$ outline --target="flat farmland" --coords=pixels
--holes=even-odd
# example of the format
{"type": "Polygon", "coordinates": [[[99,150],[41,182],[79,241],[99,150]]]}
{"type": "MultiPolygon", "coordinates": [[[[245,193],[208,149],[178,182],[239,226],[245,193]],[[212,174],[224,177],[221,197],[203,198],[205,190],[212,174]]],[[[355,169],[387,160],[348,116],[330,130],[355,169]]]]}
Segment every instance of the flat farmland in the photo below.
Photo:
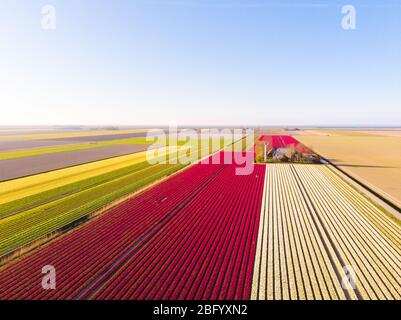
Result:
{"type": "MultiPolygon", "coordinates": [[[[156,164],[152,165],[147,162],[145,152],[104,160],[82,165],[0,183],[0,258],[6,258],[38,240],[45,238],[53,232],[57,232],[75,222],[97,212],[114,201],[134,192],[159,179],[169,175],[182,168],[181,164],[170,165],[166,164],[156,164]]],[[[164,149],[160,150],[162,156],[164,149]]]]}
{"type": "Polygon", "coordinates": [[[265,166],[256,166],[252,174],[239,177],[235,173],[235,165],[213,164],[196,164],[81,227],[17,262],[11,264],[0,270],[0,299],[202,299],[250,299],[252,275],[264,181],[265,166]],[[41,275],[39,271],[45,263],[57,267],[57,291],[45,291],[39,286],[41,275]]]}
{"type": "Polygon", "coordinates": [[[104,136],[108,138],[115,135],[124,135],[133,134],[134,136],[138,136],[138,134],[142,136],[146,136],[147,129],[133,129],[131,130],[103,130],[81,131],[55,132],[45,133],[17,134],[19,133],[13,134],[0,136],[0,140],[8,139],[14,139],[19,140],[23,139],[30,140],[28,139],[37,140],[45,140],[56,139],[54,140],[63,139],[81,138],[83,137],[88,138],[93,138],[97,137],[104,136]]]}
{"type": "MultiPolygon", "coordinates": [[[[143,151],[0,183],[0,299],[53,299],[174,300],[209,299],[312,300],[342,300],[401,299],[401,224],[346,181],[334,166],[282,163],[254,164],[252,173],[244,176],[237,174],[238,165],[217,162],[193,164],[187,168],[182,164],[150,164],[143,151]],[[41,267],[51,264],[57,269],[57,290],[42,290],[40,285],[42,277],[41,267]]],[[[393,139],[398,137],[346,130],[347,135],[338,131],[297,131],[297,139],[319,138],[380,139],[393,139]]],[[[58,159],[66,166],[68,151],[11,158],[19,163],[18,168],[35,167],[32,159],[58,159]]],[[[220,153],[198,147],[197,153],[212,154],[209,159],[233,159],[235,154],[220,140],[220,153]]],[[[70,151],[74,161],[83,161],[85,156],[91,157],[103,148],[70,151]]],[[[236,150],[249,150],[241,156],[254,156],[253,140],[246,146],[242,140],[235,143],[236,150]]],[[[158,157],[178,150],[178,145],[159,149],[158,157]]],[[[119,145],[111,145],[117,150],[124,152],[119,145]]],[[[148,147],[134,143],[130,147],[148,147]]]]}
{"type": "Polygon", "coordinates": [[[41,129],[25,128],[5,129],[1,129],[0,127],[0,136],[20,135],[40,134],[50,133],[54,132],[52,133],[59,131],[56,129],[41,129]]]}
{"type": "Polygon", "coordinates": [[[62,141],[81,142],[86,141],[86,142],[107,141],[122,139],[137,138],[142,138],[146,137],[146,132],[134,132],[132,133],[125,133],[119,134],[113,133],[115,134],[99,135],[85,136],[85,135],[73,137],[57,138],[58,141],[62,141]]]}
{"type": "MultiPolygon", "coordinates": [[[[51,154],[85,150],[105,147],[125,145],[143,145],[152,143],[143,138],[130,138],[128,139],[122,139],[106,141],[88,142],[70,143],[72,142],[53,140],[30,140],[22,141],[21,149],[12,149],[16,147],[16,143],[20,143],[21,141],[13,142],[15,141],[6,141],[11,144],[9,147],[13,150],[1,150],[0,152],[0,160],[7,160],[51,154]],[[43,141],[51,143],[48,145],[39,145],[43,141]],[[40,143],[35,147],[29,143],[40,143]]],[[[1,149],[1,144],[5,142],[0,140],[0,149],[1,149]]]]}
{"type": "Polygon", "coordinates": [[[380,131],[376,132],[372,130],[367,131],[337,130],[314,130],[307,135],[308,131],[301,135],[297,135],[297,139],[324,157],[361,182],[377,192],[401,208],[401,135],[398,135],[397,131],[380,131]]]}
{"type": "Polygon", "coordinates": [[[12,151],[21,151],[21,154],[27,153],[27,149],[32,149],[33,153],[32,155],[36,155],[34,149],[42,149],[45,153],[47,147],[50,154],[52,151],[57,151],[56,147],[60,147],[60,151],[64,150],[73,151],[74,148],[93,148],[97,146],[97,142],[99,147],[114,144],[122,144],[130,140],[145,141],[148,131],[143,129],[139,129],[135,130],[105,130],[84,131],[54,132],[50,131],[46,133],[37,130],[38,133],[30,132],[32,134],[11,134],[17,132],[11,131],[6,131],[7,134],[0,134],[0,159],[8,159],[12,156],[1,154],[5,152],[12,153],[12,151]],[[67,150],[70,146],[72,150],[67,150]]]}
{"type": "Polygon", "coordinates": [[[134,144],[122,144],[103,147],[79,150],[80,151],[70,151],[40,155],[35,156],[4,160],[0,160],[0,181],[9,180],[51,171],[92,162],[139,152],[145,151],[150,145],[134,144]]]}
{"type": "Polygon", "coordinates": [[[10,151],[15,150],[22,150],[30,148],[39,148],[50,147],[54,146],[69,145],[73,143],[69,141],[47,140],[0,140],[0,152],[10,151]]]}
{"type": "Polygon", "coordinates": [[[23,135],[25,136],[39,134],[45,134],[64,133],[79,132],[84,130],[81,128],[70,128],[64,127],[66,128],[58,127],[38,127],[34,128],[26,127],[4,127],[0,126],[0,137],[23,135]]]}
{"type": "Polygon", "coordinates": [[[69,168],[49,172],[19,179],[3,182],[0,185],[0,204],[13,201],[25,197],[30,196],[36,193],[43,192],[82,180],[96,176],[142,162],[146,160],[146,151],[137,153],[99,161],[69,168]]]}
{"type": "Polygon", "coordinates": [[[388,217],[362,195],[351,187],[327,166],[317,165],[267,164],[264,199],[262,207],[252,289],[252,299],[284,300],[295,299],[323,300],[338,299],[401,299],[401,227],[388,217]],[[352,281],[347,281],[347,275],[351,276],[352,281]],[[355,291],[349,286],[355,285],[355,291]]]}
{"type": "MultiPolygon", "coordinates": [[[[157,181],[172,174],[186,166],[184,163],[168,164],[158,163],[152,164],[148,162],[151,158],[168,157],[170,153],[178,152],[177,145],[166,148],[153,149],[153,153],[140,152],[98,161],[8,181],[0,183],[0,256],[0,260],[6,261],[25,252],[29,248],[36,247],[39,243],[44,242],[55,234],[59,234],[75,226],[78,221],[82,222],[104,211],[105,207],[109,208],[116,201],[121,201],[157,181]]],[[[198,148],[191,155],[193,159],[197,159],[197,154],[210,153],[209,148],[205,149],[198,148]]]]}

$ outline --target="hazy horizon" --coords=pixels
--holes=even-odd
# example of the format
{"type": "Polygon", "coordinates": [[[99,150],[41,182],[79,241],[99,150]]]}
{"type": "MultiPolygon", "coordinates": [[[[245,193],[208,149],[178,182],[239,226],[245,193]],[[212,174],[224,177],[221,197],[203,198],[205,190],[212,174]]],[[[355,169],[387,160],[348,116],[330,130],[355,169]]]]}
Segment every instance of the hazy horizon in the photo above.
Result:
{"type": "MultiPolygon", "coordinates": [[[[219,125],[214,125],[212,126],[203,124],[197,125],[191,125],[181,124],[177,127],[178,129],[185,128],[253,128],[276,129],[274,128],[285,129],[315,129],[313,128],[322,129],[371,129],[392,129],[399,130],[401,129],[401,125],[397,126],[363,125],[344,126],[306,125],[300,126],[296,125],[236,125],[228,126],[223,124],[219,125]]],[[[41,128],[45,129],[49,128],[60,129],[104,129],[108,128],[119,129],[134,128],[132,129],[140,128],[147,129],[168,128],[168,125],[130,125],[108,124],[89,125],[79,124],[66,124],[64,125],[0,125],[0,129],[16,129],[41,128]]]]}

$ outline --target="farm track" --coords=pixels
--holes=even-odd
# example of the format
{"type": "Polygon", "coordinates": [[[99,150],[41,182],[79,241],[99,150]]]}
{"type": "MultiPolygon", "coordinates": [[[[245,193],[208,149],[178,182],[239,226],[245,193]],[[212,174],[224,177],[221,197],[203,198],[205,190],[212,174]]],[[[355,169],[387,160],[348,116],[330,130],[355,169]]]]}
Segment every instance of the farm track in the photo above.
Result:
{"type": "Polygon", "coordinates": [[[256,255],[251,299],[401,299],[401,272],[400,227],[327,167],[322,165],[306,165],[272,164],[267,166],[264,200],[259,228],[258,247],[256,255]],[[351,284],[347,279],[347,272],[356,284],[356,290],[347,290],[351,284]]]}

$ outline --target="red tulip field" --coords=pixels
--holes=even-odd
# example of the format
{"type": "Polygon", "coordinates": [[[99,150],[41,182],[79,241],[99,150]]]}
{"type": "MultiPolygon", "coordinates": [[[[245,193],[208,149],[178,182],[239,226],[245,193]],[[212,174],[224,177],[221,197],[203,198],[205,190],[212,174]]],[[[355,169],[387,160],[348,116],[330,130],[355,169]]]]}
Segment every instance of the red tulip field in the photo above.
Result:
{"type": "Polygon", "coordinates": [[[268,151],[272,149],[282,148],[286,148],[290,147],[295,149],[297,151],[304,154],[312,153],[312,151],[296,139],[294,137],[287,135],[262,135],[258,138],[260,142],[266,142],[268,146],[268,151]]]}
{"type": "MultiPolygon", "coordinates": [[[[283,163],[253,164],[248,174],[238,174],[237,169],[242,166],[236,160],[253,156],[253,152],[237,153],[221,152],[185,169],[132,197],[101,215],[11,262],[0,268],[0,299],[57,300],[234,300],[262,299],[273,300],[401,299],[401,226],[390,216],[347,182],[330,164],[295,164],[283,163]],[[43,287],[43,268],[50,265],[56,270],[56,288],[50,290],[43,287]]],[[[292,139],[280,137],[270,140],[279,143],[292,143],[292,139]]]]}
{"type": "Polygon", "coordinates": [[[250,299],[253,266],[264,181],[265,166],[255,166],[252,175],[236,176],[235,165],[213,164],[198,164],[189,168],[78,229],[62,237],[40,250],[0,272],[1,299],[210,299],[250,299]],[[57,291],[44,291],[41,286],[41,268],[45,265],[53,265],[57,271],[57,291]]]}

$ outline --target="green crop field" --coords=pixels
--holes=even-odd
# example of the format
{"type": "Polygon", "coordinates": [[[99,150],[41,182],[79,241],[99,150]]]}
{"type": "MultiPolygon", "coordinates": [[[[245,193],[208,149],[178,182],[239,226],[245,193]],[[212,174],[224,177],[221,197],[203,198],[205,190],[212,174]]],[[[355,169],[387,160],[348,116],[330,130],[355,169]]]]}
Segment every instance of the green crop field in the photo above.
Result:
{"type": "MultiPolygon", "coordinates": [[[[0,243],[0,256],[5,255],[52,232],[64,227],[78,220],[95,212],[114,201],[124,196],[134,192],[147,185],[182,168],[182,164],[172,165],[161,165],[146,166],[133,172],[121,176],[121,172],[115,172],[117,178],[111,179],[107,182],[99,183],[104,177],[98,179],[98,184],[90,186],[88,181],[83,182],[81,186],[87,185],[86,189],[68,195],[61,198],[22,212],[9,215],[0,220],[0,232],[2,236],[0,243]]],[[[19,204],[14,203],[15,207],[24,207],[23,198],[19,204]]],[[[43,197],[49,199],[49,193],[43,197]]],[[[28,201],[24,202],[29,205],[28,201]]],[[[53,195],[56,196],[57,192],[53,195]]]]}
{"type": "MultiPolygon", "coordinates": [[[[184,164],[151,164],[144,159],[139,162],[127,161],[125,165],[121,165],[110,171],[100,170],[98,174],[85,177],[87,170],[82,171],[82,180],[78,176],[70,181],[67,175],[59,186],[43,190],[38,189],[33,193],[28,192],[25,196],[0,204],[0,233],[3,237],[0,241],[0,257],[7,255],[54,232],[74,224],[75,222],[90,216],[106,206],[123,197],[133,193],[152,183],[185,167],[184,164]]],[[[210,149],[201,149],[200,143],[194,154],[200,155],[202,150],[209,153],[214,151],[210,149]]],[[[88,167],[97,167],[99,162],[95,162],[88,167]]],[[[224,148],[224,141],[220,140],[220,148],[224,148]]],[[[165,155],[168,163],[169,153],[165,155]]],[[[112,159],[113,163],[119,159],[112,159]]],[[[13,184],[19,183],[16,179],[13,184]]],[[[57,171],[53,174],[60,175],[57,171]]],[[[135,139],[129,139],[132,143],[135,139]]],[[[143,158],[139,156],[138,160],[143,158]]]]}
{"type": "Polygon", "coordinates": [[[93,177],[76,182],[68,184],[67,185],[42,192],[10,202],[4,204],[0,204],[0,219],[4,218],[13,214],[17,213],[36,207],[72,194],[76,192],[79,192],[113,180],[143,169],[151,165],[146,162],[142,162],[137,164],[120,169],[93,177]]]}

